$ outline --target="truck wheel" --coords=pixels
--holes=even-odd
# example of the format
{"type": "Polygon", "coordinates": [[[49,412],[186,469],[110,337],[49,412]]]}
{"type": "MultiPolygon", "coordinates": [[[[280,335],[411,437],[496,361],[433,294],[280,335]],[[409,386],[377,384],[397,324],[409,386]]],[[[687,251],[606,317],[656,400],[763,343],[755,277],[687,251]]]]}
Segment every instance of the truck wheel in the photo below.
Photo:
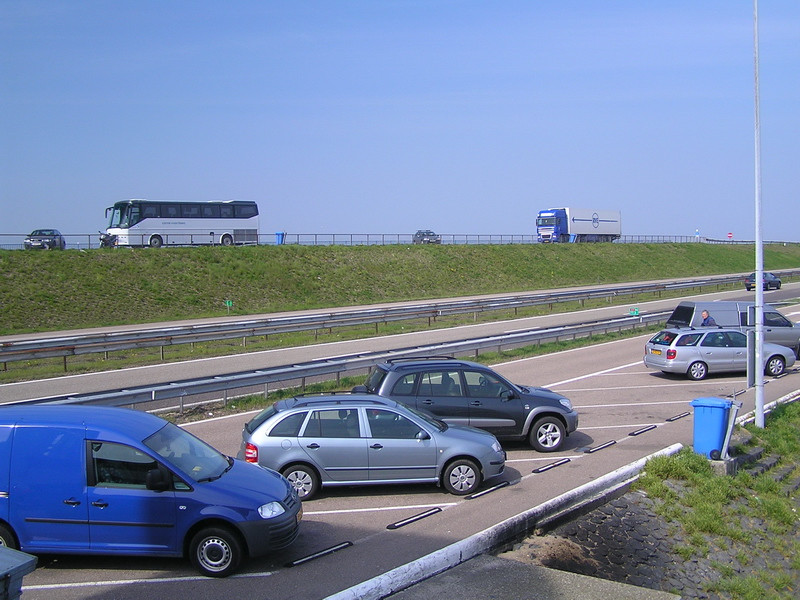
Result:
{"type": "Polygon", "coordinates": [[[0,547],[5,547],[14,550],[19,550],[16,538],[9,528],[4,525],[0,524],[0,547]]]}
{"type": "Polygon", "coordinates": [[[237,536],[227,529],[216,527],[210,527],[200,530],[193,538],[190,545],[190,558],[195,567],[205,576],[214,577],[225,577],[233,573],[239,565],[243,556],[242,546],[237,536]]]}
{"type": "Polygon", "coordinates": [[[691,379],[697,381],[704,379],[708,373],[707,365],[704,363],[699,361],[691,364],[688,369],[686,375],[691,379]]]}
{"type": "Polygon", "coordinates": [[[777,377],[785,372],[785,362],[784,358],[778,355],[774,355],[767,360],[766,364],[765,373],[773,377],[777,377]]]}
{"type": "Polygon", "coordinates": [[[448,492],[455,495],[466,495],[473,492],[481,484],[481,475],[480,470],[476,464],[471,460],[465,459],[459,459],[449,464],[445,469],[442,478],[443,485],[448,492]]]}
{"type": "Polygon", "coordinates": [[[311,467],[301,464],[295,464],[284,468],[281,473],[290,483],[296,491],[301,501],[309,500],[317,493],[320,487],[320,479],[315,470],[311,467]]]}
{"type": "Polygon", "coordinates": [[[563,425],[559,419],[555,417],[543,417],[536,421],[531,428],[529,435],[529,441],[531,446],[536,450],[540,452],[552,452],[557,451],[561,447],[566,436],[566,433],[563,425]]]}

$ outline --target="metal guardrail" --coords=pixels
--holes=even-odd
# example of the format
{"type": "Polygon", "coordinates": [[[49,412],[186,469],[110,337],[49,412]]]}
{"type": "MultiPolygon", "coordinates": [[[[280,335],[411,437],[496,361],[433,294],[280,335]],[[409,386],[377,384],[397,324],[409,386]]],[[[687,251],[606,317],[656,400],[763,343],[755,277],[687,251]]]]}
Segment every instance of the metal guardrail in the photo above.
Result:
{"type": "MultiPolygon", "coordinates": [[[[44,339],[22,339],[14,341],[0,342],[0,362],[5,363],[15,361],[62,357],[70,356],[151,347],[163,347],[180,344],[260,336],[362,325],[426,318],[430,321],[442,316],[514,309],[533,306],[608,298],[645,293],[658,293],[664,291],[733,283],[741,281],[741,276],[726,275],[682,280],[668,283],[627,284],[605,288],[551,293],[519,294],[500,297],[428,303],[372,309],[351,310],[293,316],[203,324],[67,336],[44,339]]],[[[800,269],[779,273],[800,275],[800,269]]]]}
{"type": "Polygon", "coordinates": [[[18,404],[99,404],[111,406],[129,405],[179,399],[205,394],[227,392],[234,389],[253,388],[279,382],[296,381],[314,377],[335,375],[367,369],[378,362],[392,358],[440,355],[462,356],[488,349],[506,349],[576,338],[646,326],[665,321],[671,310],[647,315],[630,316],[582,324],[524,331],[515,333],[376,352],[354,354],[315,360],[304,363],[281,366],[265,369],[115,390],[32,399],[18,404]]]}

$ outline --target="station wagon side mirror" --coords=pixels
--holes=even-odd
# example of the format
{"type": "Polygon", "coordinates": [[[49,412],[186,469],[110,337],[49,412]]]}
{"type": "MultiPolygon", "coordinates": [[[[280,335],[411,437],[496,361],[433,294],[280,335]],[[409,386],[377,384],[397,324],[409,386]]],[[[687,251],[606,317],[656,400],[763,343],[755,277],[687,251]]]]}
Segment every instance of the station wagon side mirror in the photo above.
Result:
{"type": "Polygon", "coordinates": [[[170,486],[170,480],[167,472],[161,469],[157,468],[148,471],[146,477],[146,489],[159,492],[168,490],[170,486]]]}

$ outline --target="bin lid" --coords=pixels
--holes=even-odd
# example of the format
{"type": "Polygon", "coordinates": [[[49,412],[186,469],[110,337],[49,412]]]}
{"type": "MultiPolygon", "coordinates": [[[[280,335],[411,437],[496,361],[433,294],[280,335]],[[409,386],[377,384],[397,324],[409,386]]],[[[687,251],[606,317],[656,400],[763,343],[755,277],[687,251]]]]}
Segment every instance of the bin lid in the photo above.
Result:
{"type": "Polygon", "coordinates": [[[732,401],[728,399],[709,397],[704,398],[697,398],[691,401],[690,405],[693,407],[701,407],[724,408],[729,409],[732,405],[732,401]]]}

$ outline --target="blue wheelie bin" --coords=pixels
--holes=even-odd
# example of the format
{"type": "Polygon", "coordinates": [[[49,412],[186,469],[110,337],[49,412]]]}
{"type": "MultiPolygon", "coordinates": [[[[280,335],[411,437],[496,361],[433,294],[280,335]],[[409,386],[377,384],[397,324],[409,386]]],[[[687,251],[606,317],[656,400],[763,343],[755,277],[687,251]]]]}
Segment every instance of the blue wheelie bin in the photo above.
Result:
{"type": "Polygon", "coordinates": [[[711,458],[713,452],[715,456],[719,456],[727,434],[729,411],[732,405],[732,400],[710,397],[694,399],[690,404],[694,408],[693,437],[693,444],[694,452],[711,458]]]}

